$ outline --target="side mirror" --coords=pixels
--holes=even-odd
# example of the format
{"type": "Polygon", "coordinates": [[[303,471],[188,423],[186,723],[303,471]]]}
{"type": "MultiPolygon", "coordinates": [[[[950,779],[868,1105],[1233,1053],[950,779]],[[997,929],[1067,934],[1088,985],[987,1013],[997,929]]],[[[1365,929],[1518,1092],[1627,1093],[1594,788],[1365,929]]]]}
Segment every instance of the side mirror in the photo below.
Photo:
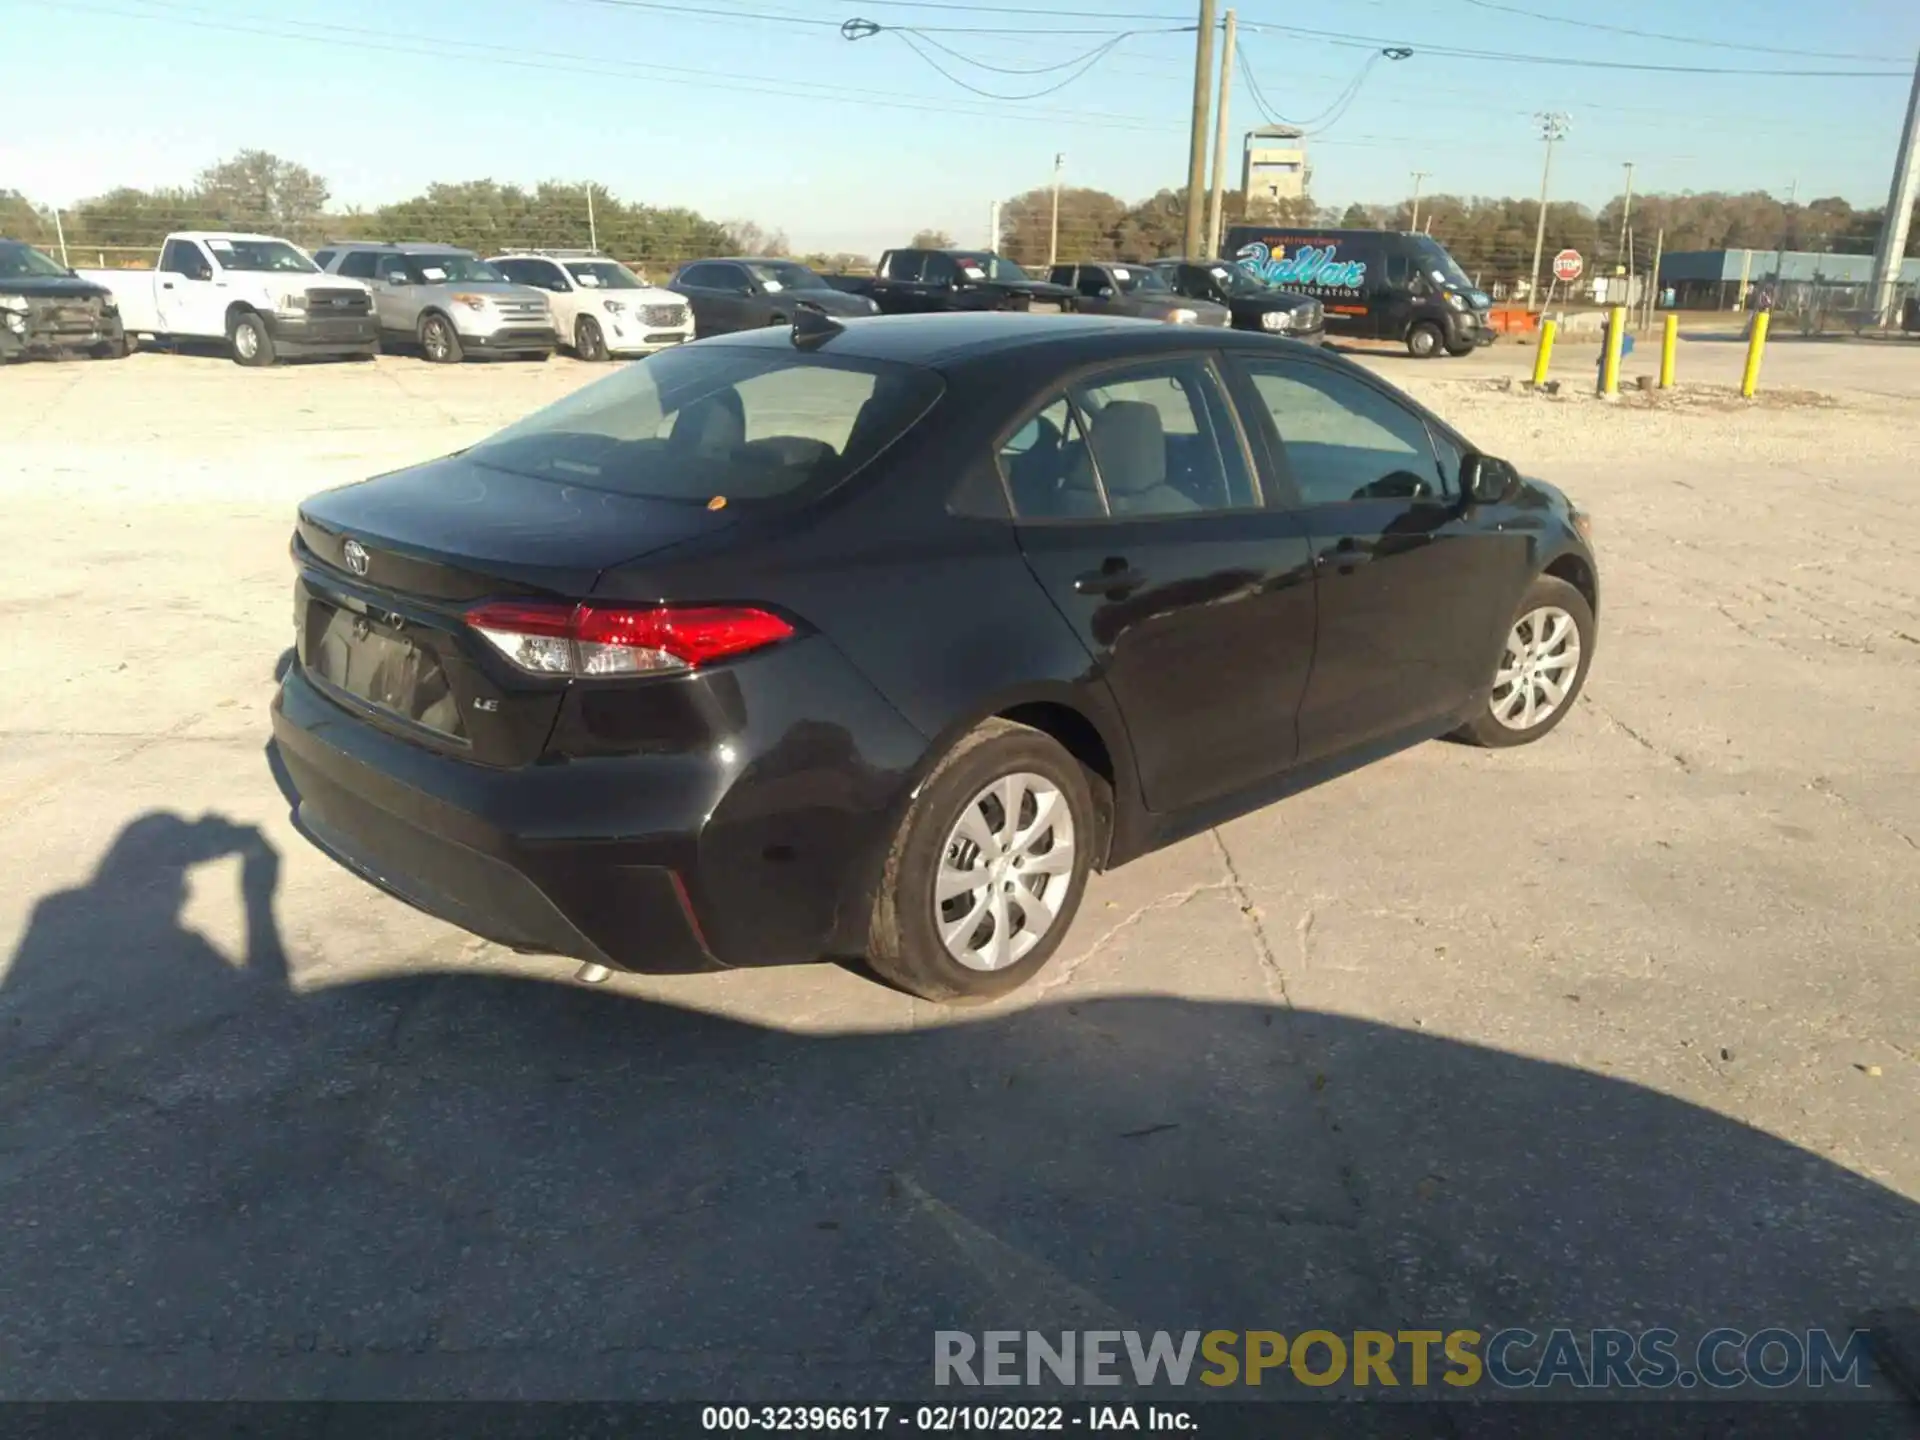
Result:
{"type": "Polygon", "coordinates": [[[1471,504],[1494,505],[1507,502],[1518,488],[1519,478],[1517,471],[1508,461],[1491,456],[1472,453],[1463,462],[1461,476],[1462,491],[1471,504]]]}
{"type": "Polygon", "coordinates": [[[203,262],[196,266],[192,274],[192,278],[198,281],[211,281],[213,277],[213,271],[210,265],[203,262]]]}
{"type": "Polygon", "coordinates": [[[1104,300],[1112,299],[1115,293],[1112,287],[1103,285],[1096,291],[1096,298],[1104,300]]]}

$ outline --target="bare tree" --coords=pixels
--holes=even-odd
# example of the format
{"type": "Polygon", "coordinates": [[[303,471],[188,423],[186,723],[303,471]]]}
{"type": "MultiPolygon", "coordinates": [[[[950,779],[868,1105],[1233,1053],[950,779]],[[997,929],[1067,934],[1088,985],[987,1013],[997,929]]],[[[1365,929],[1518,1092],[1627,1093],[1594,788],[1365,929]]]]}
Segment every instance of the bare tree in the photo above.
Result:
{"type": "Polygon", "coordinates": [[[952,236],[943,230],[935,229],[922,229],[915,234],[910,243],[910,248],[921,249],[943,250],[954,248],[955,242],[952,236]]]}

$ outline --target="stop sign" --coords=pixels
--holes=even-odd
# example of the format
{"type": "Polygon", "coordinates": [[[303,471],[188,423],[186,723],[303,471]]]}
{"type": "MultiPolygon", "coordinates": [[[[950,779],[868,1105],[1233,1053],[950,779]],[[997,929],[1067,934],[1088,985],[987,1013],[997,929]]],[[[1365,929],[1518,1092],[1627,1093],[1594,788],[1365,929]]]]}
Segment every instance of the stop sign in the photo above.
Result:
{"type": "Polygon", "coordinates": [[[1576,250],[1569,248],[1561,251],[1553,258],[1553,277],[1562,282],[1571,282],[1577,280],[1583,272],[1584,264],[1581,254],[1576,250]]]}

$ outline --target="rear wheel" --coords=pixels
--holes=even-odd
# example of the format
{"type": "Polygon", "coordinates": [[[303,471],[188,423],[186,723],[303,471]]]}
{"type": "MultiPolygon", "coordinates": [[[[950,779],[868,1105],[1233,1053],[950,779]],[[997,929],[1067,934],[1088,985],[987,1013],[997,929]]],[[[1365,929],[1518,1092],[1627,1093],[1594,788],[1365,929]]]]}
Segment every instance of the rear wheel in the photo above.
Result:
{"type": "Polygon", "coordinates": [[[1033,977],[1051,958],[1070,927],[1083,893],[1095,836],[1095,811],[1084,769],[1051,736],[996,718],[967,735],[920,787],[889,852],[872,919],[868,957],[876,972],[911,993],[932,1000],[982,999],[1007,993],[1033,977]]]}
{"type": "Polygon", "coordinates": [[[1455,733],[1457,737],[1486,747],[1503,748],[1527,744],[1544,736],[1562,721],[1582,690],[1593,651],[1594,620],[1590,606],[1577,588],[1555,577],[1542,575],[1528,588],[1510,625],[1488,699],[1474,719],[1455,733]]]}
{"type": "Polygon", "coordinates": [[[1439,326],[1430,321],[1422,321],[1414,325],[1409,332],[1406,343],[1410,354],[1415,358],[1424,359],[1432,358],[1444,348],[1444,336],[1439,326]]]}
{"type": "Polygon", "coordinates": [[[602,362],[608,358],[608,352],[601,328],[596,320],[589,316],[582,316],[577,319],[574,332],[574,348],[578,359],[588,362],[602,362]]]}
{"type": "Polygon", "coordinates": [[[429,362],[439,364],[459,364],[465,357],[453,324],[444,316],[436,313],[430,313],[423,318],[420,327],[420,340],[422,351],[429,362]]]}
{"type": "Polygon", "coordinates": [[[257,313],[242,311],[229,317],[227,332],[231,356],[235,362],[243,366],[256,367],[270,366],[274,363],[275,351],[272,338],[263,319],[257,313]]]}
{"type": "Polygon", "coordinates": [[[1446,353],[1452,358],[1463,358],[1473,353],[1477,347],[1471,343],[1465,344],[1451,344],[1446,347],[1446,353]]]}

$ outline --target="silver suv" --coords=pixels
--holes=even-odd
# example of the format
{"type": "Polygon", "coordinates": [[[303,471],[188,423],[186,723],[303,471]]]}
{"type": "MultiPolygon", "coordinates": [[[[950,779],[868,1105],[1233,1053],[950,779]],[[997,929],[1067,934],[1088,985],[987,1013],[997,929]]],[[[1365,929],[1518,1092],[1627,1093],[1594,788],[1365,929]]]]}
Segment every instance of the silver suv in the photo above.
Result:
{"type": "Polygon", "coordinates": [[[326,272],[363,280],[371,287],[385,346],[417,346],[432,363],[459,363],[468,353],[514,355],[546,359],[555,351],[557,337],[550,307],[543,291],[515,283],[470,251],[442,245],[338,242],[314,252],[314,259],[326,272]]]}

